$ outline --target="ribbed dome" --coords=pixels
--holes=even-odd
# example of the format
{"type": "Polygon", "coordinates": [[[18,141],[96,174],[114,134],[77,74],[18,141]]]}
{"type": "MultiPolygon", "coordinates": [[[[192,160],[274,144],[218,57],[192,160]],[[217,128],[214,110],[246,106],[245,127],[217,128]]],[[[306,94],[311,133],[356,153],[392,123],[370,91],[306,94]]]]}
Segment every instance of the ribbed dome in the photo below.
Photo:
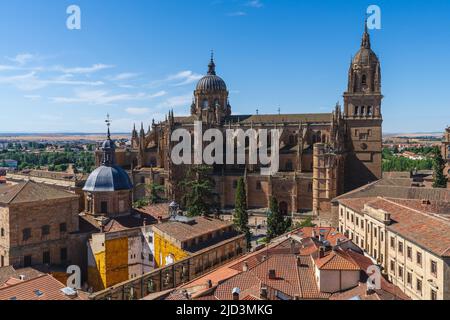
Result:
{"type": "Polygon", "coordinates": [[[129,177],[125,170],[120,167],[116,166],[101,166],[91,173],[87,180],[85,185],[82,191],[91,192],[110,192],[124,190],[129,190],[133,188],[133,186],[129,177]]]}
{"type": "Polygon", "coordinates": [[[213,55],[210,62],[208,66],[208,72],[206,76],[199,80],[196,90],[199,91],[208,92],[223,91],[227,91],[227,87],[225,82],[223,79],[216,75],[216,71],[215,68],[216,66],[214,62],[213,55]]]}
{"type": "Polygon", "coordinates": [[[227,87],[225,82],[223,79],[216,75],[208,75],[200,79],[200,80],[197,85],[197,91],[209,92],[214,91],[227,91],[227,87]]]}
{"type": "Polygon", "coordinates": [[[361,48],[357,53],[353,59],[353,64],[360,65],[369,65],[376,64],[380,61],[379,60],[377,56],[371,49],[365,48],[361,48]]]}
{"type": "Polygon", "coordinates": [[[115,145],[114,141],[110,140],[112,139],[109,139],[105,140],[102,144],[102,149],[115,149],[115,145]]]}
{"type": "Polygon", "coordinates": [[[380,61],[379,60],[376,54],[372,51],[371,46],[370,33],[369,35],[367,24],[367,19],[365,22],[365,30],[362,38],[360,50],[357,52],[352,62],[357,65],[371,65],[376,64],[380,61]]]}

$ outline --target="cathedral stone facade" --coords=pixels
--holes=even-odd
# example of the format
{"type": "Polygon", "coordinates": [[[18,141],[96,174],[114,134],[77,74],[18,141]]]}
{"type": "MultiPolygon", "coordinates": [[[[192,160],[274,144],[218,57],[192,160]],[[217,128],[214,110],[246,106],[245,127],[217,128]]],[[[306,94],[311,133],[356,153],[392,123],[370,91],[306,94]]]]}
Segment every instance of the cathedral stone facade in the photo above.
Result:
{"type": "Polygon", "coordinates": [[[153,122],[146,133],[142,124],[139,132],[134,128],[132,135],[132,149],[124,151],[127,155],[121,165],[128,167],[133,171],[134,195],[135,199],[141,197],[145,190],[144,185],[153,182],[165,185],[168,199],[181,201],[182,196],[179,184],[188,168],[184,165],[174,165],[170,157],[172,149],[177,143],[171,142],[171,135],[176,129],[183,128],[193,132],[195,121],[202,121],[204,130],[212,128],[222,131],[224,138],[226,129],[269,129],[284,129],[280,141],[280,169],[278,173],[271,176],[260,175],[260,165],[214,165],[210,173],[213,180],[217,201],[223,209],[234,207],[236,185],[239,178],[244,176],[247,184],[248,208],[268,208],[270,196],[275,196],[279,202],[281,211],[287,214],[309,211],[324,215],[329,212],[331,199],[343,193],[381,178],[382,147],[381,78],[380,61],[371,48],[370,36],[366,26],[359,51],[352,60],[348,75],[348,88],[344,95],[344,108],[338,105],[330,113],[322,114],[233,115],[229,94],[225,81],[217,75],[214,59],[210,61],[207,74],[198,83],[194,93],[190,116],[177,118],[171,110],[164,121],[159,123],[153,122]]]}

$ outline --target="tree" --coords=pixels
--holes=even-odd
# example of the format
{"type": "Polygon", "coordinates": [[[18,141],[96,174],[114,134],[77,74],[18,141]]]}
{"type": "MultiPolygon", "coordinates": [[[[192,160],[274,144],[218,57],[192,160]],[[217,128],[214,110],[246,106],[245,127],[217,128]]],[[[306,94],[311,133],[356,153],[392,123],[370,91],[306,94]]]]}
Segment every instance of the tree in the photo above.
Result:
{"type": "Polygon", "coordinates": [[[208,176],[209,167],[205,166],[198,166],[188,171],[186,178],[181,183],[184,193],[183,202],[187,210],[187,215],[191,217],[200,216],[208,216],[210,212],[210,208],[215,207],[215,206],[212,194],[212,184],[211,180],[208,176]]]}
{"type": "Polygon", "coordinates": [[[249,219],[247,209],[246,186],[243,178],[241,177],[238,181],[237,185],[235,205],[235,210],[233,218],[233,222],[235,226],[238,230],[246,235],[247,242],[248,248],[251,248],[251,234],[249,226],[248,227],[249,219]]]}
{"type": "Polygon", "coordinates": [[[153,183],[145,187],[150,191],[149,202],[151,204],[156,204],[162,201],[163,199],[164,198],[159,195],[165,191],[165,187],[161,185],[156,183],[153,183]]]}
{"type": "Polygon", "coordinates": [[[149,201],[145,199],[141,199],[133,203],[133,207],[139,209],[143,208],[149,205],[149,201]]]}
{"type": "Polygon", "coordinates": [[[446,188],[447,186],[447,179],[444,174],[445,164],[445,162],[440,151],[441,150],[437,150],[435,154],[433,169],[434,167],[434,177],[433,188],[446,188]]]}
{"type": "Polygon", "coordinates": [[[267,224],[268,228],[268,238],[273,239],[286,233],[290,228],[292,224],[292,220],[290,218],[286,219],[283,216],[280,212],[278,202],[275,197],[271,197],[270,200],[270,208],[269,208],[267,224]]]}
{"type": "Polygon", "coordinates": [[[312,218],[310,217],[301,222],[297,222],[291,229],[293,230],[302,228],[311,227],[316,227],[316,224],[314,224],[312,218]]]}

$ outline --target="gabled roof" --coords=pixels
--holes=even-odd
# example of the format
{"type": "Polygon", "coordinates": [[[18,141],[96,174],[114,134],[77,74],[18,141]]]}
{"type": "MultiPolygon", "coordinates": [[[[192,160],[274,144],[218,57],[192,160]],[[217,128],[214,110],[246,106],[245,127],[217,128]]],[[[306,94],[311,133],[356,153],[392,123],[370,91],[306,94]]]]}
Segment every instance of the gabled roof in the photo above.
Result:
{"type": "Polygon", "coordinates": [[[42,275],[42,276],[26,281],[20,282],[4,288],[0,289],[0,300],[85,300],[84,296],[79,295],[72,297],[66,296],[61,290],[65,288],[63,284],[50,275],[42,275]]]}
{"type": "Polygon", "coordinates": [[[322,258],[316,259],[315,264],[319,270],[332,270],[353,271],[360,271],[361,269],[348,255],[343,252],[333,250],[326,256],[322,258]]]}
{"type": "Polygon", "coordinates": [[[26,203],[39,202],[48,200],[69,199],[78,199],[78,196],[58,188],[44,184],[31,181],[28,181],[13,185],[0,186],[0,204],[9,204],[26,203]]]}

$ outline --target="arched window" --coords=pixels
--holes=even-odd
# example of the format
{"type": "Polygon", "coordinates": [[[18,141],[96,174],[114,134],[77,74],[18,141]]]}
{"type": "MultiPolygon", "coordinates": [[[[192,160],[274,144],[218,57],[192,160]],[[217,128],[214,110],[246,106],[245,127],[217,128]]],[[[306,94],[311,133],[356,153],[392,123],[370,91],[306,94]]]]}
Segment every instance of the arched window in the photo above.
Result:
{"type": "Polygon", "coordinates": [[[361,115],[365,115],[365,108],[363,105],[361,108],[361,115]]]}
{"type": "Polygon", "coordinates": [[[209,103],[207,99],[204,99],[202,104],[202,108],[204,109],[208,109],[209,105],[209,103]]]}
{"type": "Polygon", "coordinates": [[[358,115],[359,111],[359,107],[357,106],[355,106],[354,109],[354,115],[358,115]]]}
{"type": "Polygon", "coordinates": [[[368,106],[367,109],[367,114],[368,116],[372,116],[373,112],[373,110],[372,106],[368,106]]]}
{"type": "Polygon", "coordinates": [[[367,77],[368,76],[364,75],[362,77],[362,84],[363,86],[367,85],[367,77]]]}
{"type": "Polygon", "coordinates": [[[220,107],[220,103],[218,99],[217,98],[214,102],[214,106],[216,107],[220,107]]]}

